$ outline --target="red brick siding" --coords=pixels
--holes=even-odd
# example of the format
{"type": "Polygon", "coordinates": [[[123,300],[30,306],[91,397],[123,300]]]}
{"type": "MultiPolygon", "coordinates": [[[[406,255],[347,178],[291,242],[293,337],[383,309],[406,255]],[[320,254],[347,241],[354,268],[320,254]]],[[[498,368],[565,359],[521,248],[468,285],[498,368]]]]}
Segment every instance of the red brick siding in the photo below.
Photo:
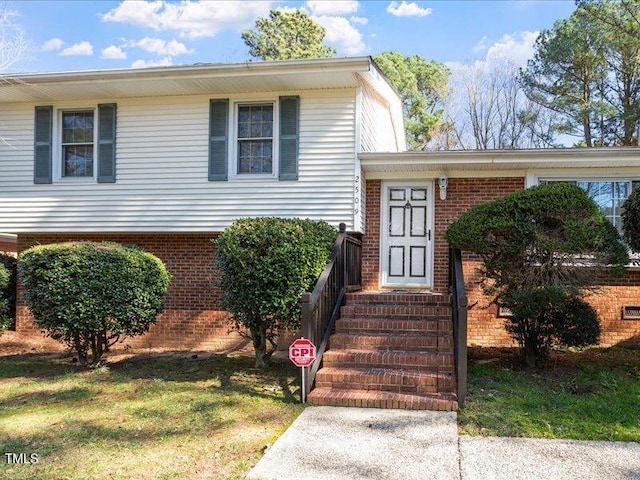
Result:
{"type": "MultiPolygon", "coordinates": [[[[448,293],[448,246],[444,238],[445,229],[465,211],[475,206],[507,195],[524,187],[524,178],[501,178],[449,179],[446,200],[440,200],[436,184],[434,215],[434,292],[448,293]]],[[[590,296],[588,300],[597,310],[603,326],[602,345],[611,345],[632,339],[640,340],[640,321],[621,320],[622,305],[640,305],[640,271],[631,271],[621,278],[605,278],[600,282],[601,288],[598,293],[590,296]]],[[[503,326],[503,320],[496,317],[497,306],[490,303],[491,299],[483,296],[479,286],[478,263],[467,257],[464,264],[465,282],[469,300],[468,333],[469,345],[500,346],[511,345],[512,341],[503,326]]],[[[367,181],[366,232],[363,242],[363,276],[365,288],[371,290],[379,289],[380,194],[381,182],[377,180],[367,181]]]]}
{"type": "Polygon", "coordinates": [[[366,184],[365,234],[362,240],[362,275],[363,289],[368,290],[375,290],[379,288],[379,260],[380,238],[380,232],[381,180],[368,180],[366,184]]]}
{"type": "Polygon", "coordinates": [[[434,217],[435,232],[434,239],[434,291],[446,293],[448,289],[448,245],[444,237],[447,227],[452,223],[463,213],[473,207],[505,196],[515,191],[523,189],[525,184],[524,178],[479,178],[475,179],[463,178],[454,178],[448,180],[446,200],[441,200],[437,185],[435,194],[434,217]]]}
{"type": "Polygon", "coordinates": [[[0,240],[0,253],[4,254],[11,255],[13,256],[16,252],[16,243],[14,242],[4,241],[0,240]]]}
{"type": "MultiPolygon", "coordinates": [[[[231,349],[247,344],[237,333],[229,333],[226,312],[219,308],[220,290],[215,284],[216,273],[214,265],[214,246],[211,240],[217,234],[172,234],[150,233],[148,234],[32,234],[20,235],[18,241],[19,252],[35,244],[44,244],[75,240],[112,241],[124,244],[135,244],[161,258],[172,275],[171,285],[167,295],[165,311],[147,334],[126,341],[131,346],[180,348],[189,349],[231,349]]],[[[17,311],[17,331],[27,333],[36,333],[37,331],[27,307],[23,304],[21,288],[19,288],[17,311]]]]}

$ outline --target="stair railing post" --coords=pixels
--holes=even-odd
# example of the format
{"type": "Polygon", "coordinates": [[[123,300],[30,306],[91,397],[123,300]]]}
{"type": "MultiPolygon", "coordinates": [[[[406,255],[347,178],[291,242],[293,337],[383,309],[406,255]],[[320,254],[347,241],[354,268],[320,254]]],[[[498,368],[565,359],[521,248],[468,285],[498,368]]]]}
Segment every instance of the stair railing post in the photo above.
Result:
{"type": "MultiPolygon", "coordinates": [[[[309,292],[305,292],[302,297],[301,302],[301,312],[302,316],[301,323],[301,336],[312,341],[315,345],[316,339],[314,334],[313,336],[313,307],[311,304],[312,294],[309,292]]],[[[305,403],[307,397],[310,391],[309,378],[308,368],[302,368],[301,389],[301,402],[305,403]]]]}
{"type": "Polygon", "coordinates": [[[339,266],[342,268],[342,283],[339,287],[340,291],[348,285],[347,253],[346,223],[339,223],[339,232],[343,237],[341,249],[341,259],[342,265],[339,266]]]}

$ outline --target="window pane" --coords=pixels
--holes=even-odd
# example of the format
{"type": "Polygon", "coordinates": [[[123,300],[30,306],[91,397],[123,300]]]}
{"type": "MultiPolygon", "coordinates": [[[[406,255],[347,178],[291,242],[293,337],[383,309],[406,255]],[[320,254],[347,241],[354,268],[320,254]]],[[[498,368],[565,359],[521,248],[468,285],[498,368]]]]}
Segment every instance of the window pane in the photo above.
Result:
{"type": "Polygon", "coordinates": [[[240,140],[238,143],[238,173],[272,173],[272,140],[240,140]]]}
{"type": "Polygon", "coordinates": [[[93,143],[93,120],[94,122],[93,112],[63,112],[62,117],[62,139],[63,143],[93,143]]]}
{"type": "Polygon", "coordinates": [[[94,113],[91,111],[62,112],[62,166],[63,176],[68,177],[93,177],[93,171],[94,113]]]}
{"type": "MultiPolygon", "coordinates": [[[[631,192],[632,182],[626,181],[567,181],[566,183],[575,184],[584,190],[590,198],[594,200],[608,220],[615,225],[618,230],[621,231],[621,221],[622,205],[631,192]]],[[[541,181],[540,184],[551,183],[558,183],[555,181],[541,181]]]]}
{"type": "Polygon", "coordinates": [[[238,107],[238,173],[273,173],[273,163],[272,159],[273,153],[273,105],[243,105],[238,107]]]}
{"type": "Polygon", "coordinates": [[[63,166],[64,176],[71,177],[78,177],[93,176],[93,145],[87,146],[63,146],[63,166]]]}
{"type": "Polygon", "coordinates": [[[248,105],[239,107],[238,122],[238,139],[249,138],[271,138],[273,135],[273,105],[248,105]]]}

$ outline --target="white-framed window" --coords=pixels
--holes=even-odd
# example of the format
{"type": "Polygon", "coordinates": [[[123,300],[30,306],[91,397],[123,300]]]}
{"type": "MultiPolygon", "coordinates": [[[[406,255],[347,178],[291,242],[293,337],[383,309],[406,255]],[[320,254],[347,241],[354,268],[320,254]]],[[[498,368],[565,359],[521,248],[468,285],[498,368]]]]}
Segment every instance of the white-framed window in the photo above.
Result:
{"type": "Polygon", "coordinates": [[[300,103],[299,96],[291,95],[274,98],[238,99],[209,99],[209,136],[208,181],[247,180],[298,180],[300,103]]]}
{"type": "Polygon", "coordinates": [[[631,179],[547,179],[539,178],[539,184],[544,184],[560,182],[569,183],[577,186],[583,189],[589,197],[593,199],[608,220],[621,232],[622,230],[622,206],[624,202],[628,197],[633,189],[640,187],[640,181],[631,179]]]}
{"type": "Polygon", "coordinates": [[[270,101],[243,102],[239,101],[234,104],[233,126],[234,140],[232,144],[232,151],[230,157],[230,170],[234,176],[251,176],[270,177],[275,176],[277,169],[277,133],[278,129],[277,114],[277,102],[270,101]]]}
{"type": "Polygon", "coordinates": [[[90,106],[84,105],[71,105],[60,107],[48,106],[35,106],[34,131],[34,184],[50,184],[56,182],[83,182],[116,183],[116,131],[117,105],[113,103],[104,103],[90,106]]]}
{"type": "Polygon", "coordinates": [[[97,150],[97,117],[95,108],[59,108],[56,113],[54,126],[55,140],[53,147],[54,178],[58,181],[96,180],[97,150]]]}

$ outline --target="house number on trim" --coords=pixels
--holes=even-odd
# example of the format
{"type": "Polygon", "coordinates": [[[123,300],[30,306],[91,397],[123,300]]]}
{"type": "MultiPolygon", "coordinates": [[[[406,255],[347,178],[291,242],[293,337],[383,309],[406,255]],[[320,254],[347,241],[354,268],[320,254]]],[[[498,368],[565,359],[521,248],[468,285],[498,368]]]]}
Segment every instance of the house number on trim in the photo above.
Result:
{"type": "Polygon", "coordinates": [[[360,192],[360,177],[356,174],[354,181],[354,216],[357,216],[359,214],[360,192]]]}

